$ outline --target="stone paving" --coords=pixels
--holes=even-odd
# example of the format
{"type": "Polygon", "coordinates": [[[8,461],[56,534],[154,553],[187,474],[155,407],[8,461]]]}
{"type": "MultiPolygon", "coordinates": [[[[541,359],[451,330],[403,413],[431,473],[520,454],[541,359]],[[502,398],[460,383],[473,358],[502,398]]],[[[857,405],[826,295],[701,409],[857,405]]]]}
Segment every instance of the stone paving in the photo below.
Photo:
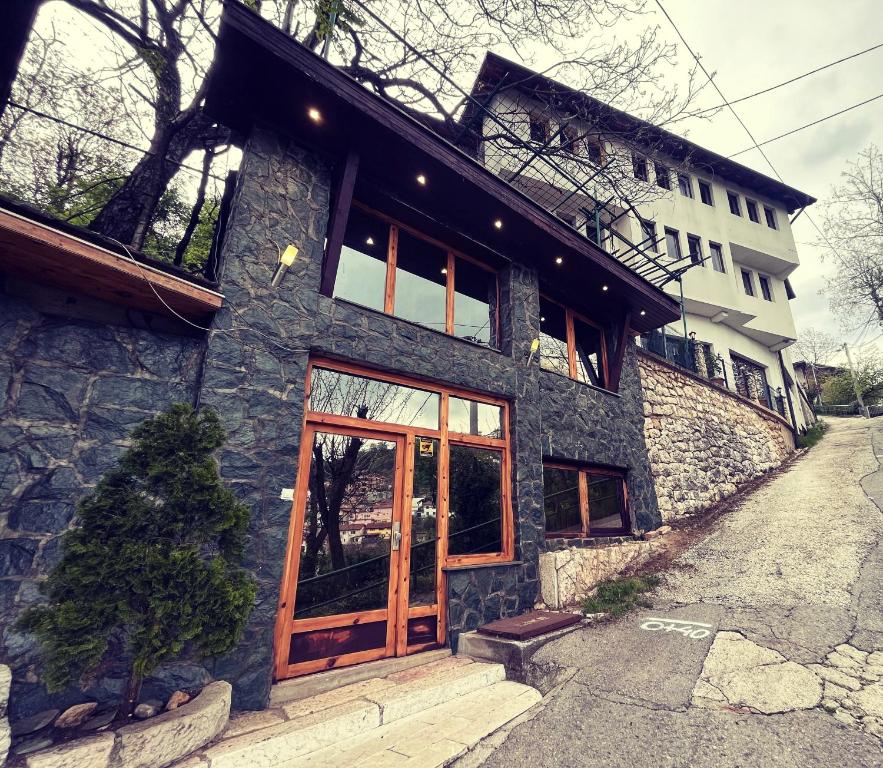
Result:
{"type": "Polygon", "coordinates": [[[883,763],[883,513],[883,471],[883,420],[837,419],[821,443],[741,501],[709,531],[706,537],[675,560],[653,598],[653,608],[610,623],[583,627],[544,647],[534,658],[540,665],[557,665],[568,681],[544,700],[531,720],[518,724],[484,762],[487,768],[575,765],[632,768],[643,766],[737,768],[879,768],[883,763]]]}

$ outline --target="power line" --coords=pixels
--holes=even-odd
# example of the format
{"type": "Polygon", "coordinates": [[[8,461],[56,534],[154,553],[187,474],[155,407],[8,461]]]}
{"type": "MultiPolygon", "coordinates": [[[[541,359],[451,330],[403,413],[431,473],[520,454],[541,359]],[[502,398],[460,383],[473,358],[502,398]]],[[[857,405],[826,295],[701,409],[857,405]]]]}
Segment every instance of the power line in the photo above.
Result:
{"type": "MultiPolygon", "coordinates": [[[[660,0],[655,1],[660,10],[672,26],[675,32],[696,62],[724,103],[745,131],[758,151],[781,183],[785,184],[784,180],[768,156],[760,146],[750,130],[737,113],[732,105],[726,98],[698,56],[688,44],[675,23],[663,6],[660,0]]],[[[833,253],[838,254],[827,236],[807,211],[806,218],[823,239],[833,253]]]]}
{"type": "MultiPolygon", "coordinates": [[[[871,47],[837,60],[756,92],[752,93],[729,102],[730,105],[737,104],[778,89],[839,64],[850,60],[883,47],[883,42],[871,47]]],[[[724,103],[716,106],[707,108],[676,117],[666,122],[671,123],[698,116],[724,108],[728,104],[724,103]]]]}
{"type": "Polygon", "coordinates": [[[883,94],[881,94],[853,105],[784,133],[732,154],[727,157],[732,158],[781,139],[811,127],[877,100],[883,98],[883,94]]]}
{"type": "MultiPolygon", "coordinates": [[[[90,128],[85,127],[30,107],[18,103],[10,98],[6,104],[20,110],[82,132],[97,137],[126,148],[150,155],[157,154],[149,149],[145,149],[118,139],[90,128]]],[[[203,170],[183,163],[164,158],[164,161],[181,168],[186,169],[201,175],[203,170]]],[[[210,172],[209,175],[216,180],[223,182],[224,178],[210,172]]]]}

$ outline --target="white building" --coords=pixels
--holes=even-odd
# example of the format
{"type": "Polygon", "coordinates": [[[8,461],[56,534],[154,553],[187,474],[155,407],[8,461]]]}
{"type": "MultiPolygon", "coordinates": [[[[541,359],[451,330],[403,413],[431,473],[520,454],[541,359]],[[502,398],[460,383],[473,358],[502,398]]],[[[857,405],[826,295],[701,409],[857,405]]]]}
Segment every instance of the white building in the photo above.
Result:
{"type": "Polygon", "coordinates": [[[703,375],[723,375],[729,387],[780,412],[800,429],[805,425],[789,349],[797,335],[789,303],[794,296],[788,278],[800,263],[790,224],[791,215],[816,201],[811,196],[497,56],[488,53],[472,93],[486,105],[486,111],[468,106],[463,120],[478,139],[474,148],[487,166],[673,296],[683,295],[684,321],[667,326],[665,334],[643,339],[643,345],[689,365],[703,375]]]}

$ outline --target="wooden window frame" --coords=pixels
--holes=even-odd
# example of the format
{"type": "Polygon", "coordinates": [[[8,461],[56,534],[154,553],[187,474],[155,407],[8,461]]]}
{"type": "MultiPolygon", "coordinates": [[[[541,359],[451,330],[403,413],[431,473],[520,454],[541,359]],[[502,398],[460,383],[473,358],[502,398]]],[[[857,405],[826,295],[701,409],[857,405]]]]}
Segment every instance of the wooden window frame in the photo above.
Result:
{"type": "Polygon", "coordinates": [[[599,135],[586,134],[583,139],[585,146],[585,155],[588,162],[599,167],[604,165],[606,157],[603,140],[599,135]],[[592,156],[592,151],[591,147],[597,147],[597,163],[592,156]]]}
{"type": "MultiPolygon", "coordinates": [[[[600,334],[601,356],[601,369],[599,373],[604,385],[599,388],[605,391],[614,391],[610,387],[611,379],[607,355],[607,343],[606,334],[602,326],[563,304],[551,298],[545,294],[541,294],[542,299],[563,309],[565,313],[565,329],[568,357],[568,377],[574,380],[592,387],[598,388],[589,382],[582,382],[577,377],[577,364],[574,320],[577,320],[596,329],[600,334]]],[[[557,373],[544,368],[548,373],[557,373]]]]}
{"type": "MultiPolygon", "coordinates": [[[[350,205],[384,222],[389,226],[383,313],[392,317],[399,317],[394,314],[396,274],[399,236],[399,232],[403,231],[414,237],[446,252],[445,295],[445,330],[441,331],[404,318],[397,318],[406,322],[413,322],[426,328],[481,347],[501,351],[500,286],[498,270],[429,236],[402,222],[354,199],[350,205]],[[486,345],[470,341],[454,334],[455,271],[457,258],[468,262],[493,276],[495,298],[493,328],[493,337],[496,343],[486,345]]],[[[345,298],[339,299],[362,306],[345,298]]],[[[333,284],[329,289],[333,291],[333,284]]]]}
{"type": "Polygon", "coordinates": [[[377,431],[403,433],[412,438],[419,436],[439,438],[440,459],[439,464],[439,537],[444,543],[444,557],[439,558],[445,567],[512,561],[514,554],[514,527],[511,498],[511,455],[508,401],[454,387],[381,371],[368,367],[315,356],[308,364],[304,408],[304,425],[371,428],[377,431]],[[475,555],[459,555],[448,559],[446,549],[448,501],[449,444],[452,443],[499,450],[502,454],[501,481],[501,507],[503,538],[501,552],[475,555]],[[440,395],[439,416],[439,429],[432,429],[319,412],[310,410],[310,396],[312,372],[315,367],[368,378],[379,381],[415,388],[440,395]],[[448,431],[448,405],[450,396],[501,407],[503,438],[495,438],[448,431]]]}
{"type": "Polygon", "coordinates": [[[627,484],[627,471],[622,469],[605,467],[596,465],[572,464],[550,460],[543,460],[543,470],[547,468],[578,472],[580,514],[582,523],[582,530],[578,532],[549,532],[544,530],[546,539],[579,539],[583,538],[627,535],[630,531],[631,525],[631,514],[627,484]],[[591,475],[600,475],[618,477],[621,482],[621,508],[620,512],[623,525],[620,529],[600,529],[592,530],[587,477],[591,475]]]}

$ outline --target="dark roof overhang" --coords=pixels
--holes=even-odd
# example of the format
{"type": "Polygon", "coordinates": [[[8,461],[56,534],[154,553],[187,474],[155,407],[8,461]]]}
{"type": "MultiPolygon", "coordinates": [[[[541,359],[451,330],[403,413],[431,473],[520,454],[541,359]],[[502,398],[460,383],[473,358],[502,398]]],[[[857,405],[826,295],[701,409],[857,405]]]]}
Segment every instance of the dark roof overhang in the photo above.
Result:
{"type": "MultiPolygon", "coordinates": [[[[644,145],[678,162],[687,164],[698,172],[710,177],[720,177],[782,203],[789,212],[816,203],[816,198],[730,159],[702,147],[684,138],[604,103],[581,91],[576,90],[493,53],[487,52],[472,90],[472,95],[480,100],[483,94],[493,90],[502,83],[501,92],[508,87],[517,88],[542,100],[553,98],[565,104],[569,102],[579,107],[579,112],[595,119],[601,132],[605,130],[639,146],[644,145]]],[[[461,123],[468,124],[475,119],[478,108],[474,102],[469,102],[461,118],[461,123]]]]}
{"type": "Polygon", "coordinates": [[[206,107],[211,116],[245,136],[257,125],[266,125],[335,160],[352,150],[360,155],[357,198],[368,184],[403,207],[420,211],[436,237],[451,240],[450,246],[487,252],[537,268],[544,289],[589,315],[603,319],[631,311],[633,331],[642,332],[676,320],[680,315],[678,303],[542,208],[527,196],[493,174],[457,146],[395,104],[375,94],[240,3],[226,0],[218,34],[216,54],[207,88],[206,107]],[[306,111],[312,106],[323,114],[319,125],[310,120],[306,111]],[[415,183],[418,172],[425,174],[429,182],[424,188],[415,183]],[[501,231],[492,226],[497,218],[504,222],[501,231]]]}

